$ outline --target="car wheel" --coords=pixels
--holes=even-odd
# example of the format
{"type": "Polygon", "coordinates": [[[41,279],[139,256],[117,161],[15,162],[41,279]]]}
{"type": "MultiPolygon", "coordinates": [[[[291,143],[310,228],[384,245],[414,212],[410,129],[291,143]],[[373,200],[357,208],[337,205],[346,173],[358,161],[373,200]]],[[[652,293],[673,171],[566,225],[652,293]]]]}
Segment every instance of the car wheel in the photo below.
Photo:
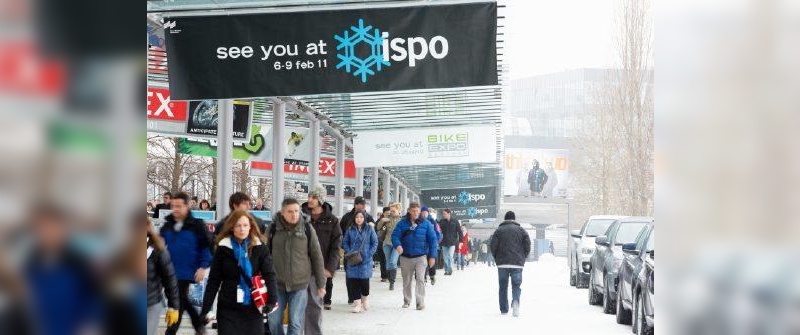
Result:
{"type": "Polygon", "coordinates": [[[574,268],[573,263],[574,262],[570,261],[570,286],[574,286],[576,287],[578,286],[577,279],[577,273],[574,268]]]}
{"type": "Polygon", "coordinates": [[[603,312],[606,314],[615,314],[616,310],[616,306],[615,306],[609,291],[610,286],[608,277],[604,275],[604,280],[603,301],[602,299],[603,305],[603,312]]]}
{"type": "Polygon", "coordinates": [[[631,325],[631,320],[632,312],[625,309],[622,303],[622,286],[621,284],[617,291],[616,308],[617,312],[616,313],[616,320],[618,324],[631,325]]]}
{"type": "Polygon", "coordinates": [[[602,300],[601,301],[602,297],[597,293],[595,288],[594,287],[594,272],[591,272],[589,278],[587,288],[588,286],[588,296],[589,304],[592,305],[600,305],[602,300]]]}

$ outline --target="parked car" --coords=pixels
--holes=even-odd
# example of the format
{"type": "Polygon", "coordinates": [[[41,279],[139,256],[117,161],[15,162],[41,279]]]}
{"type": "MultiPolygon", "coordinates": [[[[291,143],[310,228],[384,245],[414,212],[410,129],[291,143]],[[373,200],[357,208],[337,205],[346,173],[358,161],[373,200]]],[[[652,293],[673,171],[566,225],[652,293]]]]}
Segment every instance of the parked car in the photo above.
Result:
{"type": "Polygon", "coordinates": [[[580,230],[574,230],[570,231],[571,238],[568,247],[568,257],[570,272],[570,285],[579,288],[587,288],[589,281],[589,274],[591,267],[590,259],[596,249],[595,240],[596,237],[605,233],[610,225],[616,220],[623,218],[623,216],[602,215],[590,216],[580,230]]]}
{"type": "Polygon", "coordinates": [[[634,243],[623,244],[622,249],[624,256],[623,261],[618,273],[619,282],[616,301],[616,320],[618,324],[631,324],[634,307],[634,293],[640,293],[642,285],[644,281],[642,270],[649,251],[653,250],[654,228],[654,224],[649,224],[642,230],[634,243]]]}
{"type": "MultiPolygon", "coordinates": [[[[654,335],[654,249],[651,248],[645,260],[645,265],[642,270],[643,274],[642,276],[643,280],[641,290],[635,294],[634,315],[634,326],[633,330],[635,334],[642,335],[654,335]]],[[[654,243],[654,238],[647,243],[654,243]]]]}
{"type": "Polygon", "coordinates": [[[603,305],[603,311],[607,314],[613,314],[617,311],[615,303],[617,284],[617,274],[623,260],[622,245],[626,243],[633,243],[643,228],[653,222],[653,218],[641,217],[630,217],[615,221],[608,229],[605,235],[599,236],[595,239],[596,249],[591,259],[591,266],[588,295],[590,305],[603,305]]]}

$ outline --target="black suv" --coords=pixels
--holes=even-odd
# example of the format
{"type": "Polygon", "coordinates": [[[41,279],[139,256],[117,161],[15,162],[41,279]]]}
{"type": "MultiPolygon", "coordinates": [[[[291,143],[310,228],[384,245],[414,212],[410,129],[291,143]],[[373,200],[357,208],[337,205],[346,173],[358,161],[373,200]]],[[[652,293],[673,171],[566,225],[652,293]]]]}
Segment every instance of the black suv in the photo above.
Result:
{"type": "Polygon", "coordinates": [[[649,256],[648,252],[653,250],[655,236],[653,224],[649,224],[640,233],[635,242],[623,245],[622,250],[625,255],[621,266],[619,270],[618,280],[619,284],[616,301],[617,306],[616,321],[620,324],[631,324],[635,298],[636,294],[640,294],[643,285],[645,281],[643,269],[645,265],[645,261],[649,256]]]}
{"type": "Polygon", "coordinates": [[[588,294],[589,305],[603,305],[604,314],[613,314],[617,311],[615,301],[618,281],[617,275],[623,259],[622,245],[626,243],[633,243],[643,228],[653,222],[653,218],[645,217],[628,217],[614,222],[608,229],[605,235],[595,238],[596,250],[591,259],[591,267],[588,294]]]}

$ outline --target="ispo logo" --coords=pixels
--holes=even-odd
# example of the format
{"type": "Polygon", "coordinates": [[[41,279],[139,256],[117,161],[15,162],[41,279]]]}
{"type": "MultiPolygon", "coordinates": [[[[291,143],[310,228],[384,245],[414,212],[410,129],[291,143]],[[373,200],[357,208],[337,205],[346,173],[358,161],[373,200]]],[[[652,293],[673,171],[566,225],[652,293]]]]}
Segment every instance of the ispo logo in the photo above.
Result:
{"type": "Polygon", "coordinates": [[[339,42],[336,46],[338,62],[335,69],[344,68],[347,73],[352,73],[356,77],[360,76],[363,83],[367,82],[368,76],[372,76],[391,65],[390,61],[399,62],[408,59],[408,67],[415,67],[418,61],[425,59],[429,54],[435,59],[441,59],[447,56],[449,49],[448,40],[442,36],[435,36],[429,41],[421,37],[412,37],[404,38],[398,37],[391,39],[389,32],[382,32],[370,25],[364,26],[364,19],[359,19],[358,26],[352,26],[341,35],[334,35],[335,40],[339,42]],[[363,59],[356,54],[356,48],[363,43],[368,47],[371,53],[363,59]],[[349,35],[352,30],[353,35],[349,35]]]}
{"type": "Polygon", "coordinates": [[[485,194],[472,194],[465,191],[461,191],[463,192],[460,192],[458,198],[458,202],[464,205],[466,205],[470,203],[471,202],[476,202],[481,200],[485,200],[486,198],[485,194]]]}

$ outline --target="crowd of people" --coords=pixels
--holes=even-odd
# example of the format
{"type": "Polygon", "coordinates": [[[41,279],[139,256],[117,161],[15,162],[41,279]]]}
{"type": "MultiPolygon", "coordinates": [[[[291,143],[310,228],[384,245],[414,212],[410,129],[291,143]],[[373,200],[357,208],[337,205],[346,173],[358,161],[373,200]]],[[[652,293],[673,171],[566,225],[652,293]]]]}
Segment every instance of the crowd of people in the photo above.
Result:
{"type": "MultiPolygon", "coordinates": [[[[526,257],[512,257],[502,250],[511,244],[502,241],[508,233],[486,242],[471,238],[467,227],[453,218],[450,209],[441,209],[441,219],[433,219],[434,210],[413,201],[403,213],[400,202],[383,208],[376,221],[366,210],[366,202],[361,196],[355,199],[353,208],[340,219],[334,215],[332,206],[325,201],[326,190],[320,184],[310,190],[304,204],[293,198],[284,199],[270,225],[249,213],[254,209],[249,195],[239,192],[230,195],[230,213],[217,223],[212,235],[204,221],[192,216],[193,199],[184,192],[164,195],[171,211],[157,235],[148,216],[147,244],[148,248],[148,334],[154,334],[166,302],[167,335],[176,334],[185,311],[196,333],[203,335],[215,309],[218,334],[285,334],[283,323],[288,320],[286,334],[322,334],[323,310],[331,310],[334,276],[343,267],[345,274],[345,287],[352,314],[369,311],[370,280],[376,267],[380,267],[381,283],[388,283],[388,290],[395,290],[398,267],[401,273],[403,297],[402,308],[425,309],[426,284],[436,285],[437,259],[443,259],[444,276],[452,276],[456,270],[463,270],[470,261],[477,262],[479,258],[492,265],[496,254],[501,287],[501,313],[508,313],[508,304],[503,304],[503,278],[511,278],[514,310],[517,315],[522,266],[526,257]],[[194,308],[188,296],[189,286],[207,280],[200,310],[194,308]]],[[[521,249],[513,255],[525,253],[530,247],[528,239],[527,249],[521,249]]],[[[153,209],[155,213],[164,208],[160,204],[153,209]]],[[[507,231],[503,223],[497,233],[507,231]]]]}

